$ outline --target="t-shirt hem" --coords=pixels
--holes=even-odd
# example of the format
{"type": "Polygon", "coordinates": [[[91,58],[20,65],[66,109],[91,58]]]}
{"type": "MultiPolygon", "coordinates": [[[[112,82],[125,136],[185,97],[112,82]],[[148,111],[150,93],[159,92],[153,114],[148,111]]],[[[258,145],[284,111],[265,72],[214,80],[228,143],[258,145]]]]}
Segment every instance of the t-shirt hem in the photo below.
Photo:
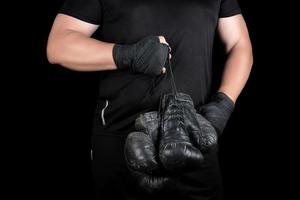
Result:
{"type": "Polygon", "coordinates": [[[60,12],[57,13],[65,14],[76,18],[85,22],[90,23],[96,25],[100,25],[100,23],[87,17],[77,13],[66,8],[64,8],[58,11],[60,12]]]}
{"type": "Polygon", "coordinates": [[[241,10],[232,10],[232,11],[225,13],[223,13],[223,14],[219,16],[219,18],[223,18],[230,17],[235,15],[242,14],[241,10]]]}

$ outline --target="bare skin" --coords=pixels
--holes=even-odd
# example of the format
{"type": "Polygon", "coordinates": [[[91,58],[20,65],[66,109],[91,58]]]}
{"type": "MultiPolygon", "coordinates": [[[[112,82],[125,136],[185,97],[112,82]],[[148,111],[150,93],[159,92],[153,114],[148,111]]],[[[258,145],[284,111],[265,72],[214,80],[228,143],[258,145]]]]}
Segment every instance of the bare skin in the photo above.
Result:
{"type": "MultiPolygon", "coordinates": [[[[114,44],[101,41],[91,38],[91,35],[100,27],[97,25],[91,24],[63,14],[58,14],[55,20],[49,36],[47,50],[47,56],[50,63],[55,64],[59,64],[69,69],[77,71],[93,71],[116,70],[117,68],[112,55],[112,51],[114,44]]],[[[252,48],[246,24],[242,15],[235,15],[235,16],[219,19],[218,28],[218,32],[226,48],[226,52],[228,56],[225,66],[219,91],[226,94],[235,102],[247,82],[253,63],[252,48]]],[[[169,45],[163,36],[159,36],[160,42],[169,45]]],[[[166,69],[164,68],[161,73],[165,73],[166,69]]]]}
{"type": "Polygon", "coordinates": [[[252,47],[251,42],[249,36],[247,27],[242,15],[234,15],[236,16],[225,18],[220,18],[218,25],[218,31],[221,38],[225,46],[228,57],[224,69],[221,84],[219,90],[227,95],[235,102],[240,94],[246,83],[249,77],[253,62],[252,47]]]}

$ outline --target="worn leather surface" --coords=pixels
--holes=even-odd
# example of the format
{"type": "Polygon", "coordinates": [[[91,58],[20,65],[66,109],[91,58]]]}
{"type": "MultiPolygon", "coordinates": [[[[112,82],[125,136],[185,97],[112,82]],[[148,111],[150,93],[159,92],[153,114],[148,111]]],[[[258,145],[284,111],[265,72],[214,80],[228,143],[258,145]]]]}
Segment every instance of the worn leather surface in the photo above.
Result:
{"type": "Polygon", "coordinates": [[[210,151],[216,149],[218,136],[216,131],[212,124],[200,114],[196,110],[192,99],[188,94],[182,93],[173,94],[169,93],[161,97],[158,111],[153,111],[141,114],[135,121],[135,127],[136,131],[129,134],[126,140],[124,152],[127,165],[138,184],[141,188],[150,193],[159,191],[181,174],[199,170],[204,161],[204,155],[210,151]]]}
{"type": "MultiPolygon", "coordinates": [[[[175,96],[172,92],[168,94],[165,94],[161,100],[161,105],[162,114],[161,121],[161,138],[159,146],[159,153],[160,159],[164,167],[169,171],[176,173],[191,171],[196,169],[200,166],[203,161],[203,156],[201,152],[192,142],[190,138],[188,125],[193,124],[186,122],[190,122],[185,119],[188,116],[186,110],[191,108],[184,106],[191,102],[187,95],[180,93],[175,96]]],[[[197,119],[195,117],[194,121],[197,119]]]]}
{"type": "Polygon", "coordinates": [[[184,123],[190,138],[193,144],[194,145],[203,153],[205,153],[217,147],[217,140],[218,138],[216,130],[214,128],[208,120],[204,118],[201,114],[197,113],[197,111],[194,106],[194,104],[191,97],[188,94],[180,93],[178,95],[181,103],[183,107],[184,123]]]}
{"type": "Polygon", "coordinates": [[[158,134],[159,122],[160,124],[158,112],[153,111],[146,113],[142,114],[136,119],[135,124],[136,131],[129,134],[126,140],[124,152],[127,165],[138,184],[141,188],[150,193],[161,190],[170,179],[163,173],[162,169],[159,164],[156,147],[158,134]]]}

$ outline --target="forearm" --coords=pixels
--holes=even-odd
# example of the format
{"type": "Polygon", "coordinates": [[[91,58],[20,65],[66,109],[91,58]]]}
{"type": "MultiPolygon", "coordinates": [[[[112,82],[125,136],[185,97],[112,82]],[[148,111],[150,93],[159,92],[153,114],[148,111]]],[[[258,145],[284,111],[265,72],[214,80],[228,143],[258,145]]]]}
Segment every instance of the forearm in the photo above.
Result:
{"type": "Polygon", "coordinates": [[[248,41],[241,41],[229,50],[228,51],[228,56],[224,69],[221,84],[219,90],[219,91],[224,93],[228,96],[235,102],[245,85],[249,77],[253,62],[252,49],[250,41],[246,40],[248,41]]]}
{"type": "Polygon", "coordinates": [[[63,66],[72,70],[79,71],[95,71],[112,70],[117,69],[113,59],[112,52],[113,47],[114,43],[108,43],[96,40],[80,33],[75,31],[69,30],[71,31],[66,31],[58,37],[49,37],[48,45],[47,50],[48,60],[53,64],[59,64],[63,66]]]}

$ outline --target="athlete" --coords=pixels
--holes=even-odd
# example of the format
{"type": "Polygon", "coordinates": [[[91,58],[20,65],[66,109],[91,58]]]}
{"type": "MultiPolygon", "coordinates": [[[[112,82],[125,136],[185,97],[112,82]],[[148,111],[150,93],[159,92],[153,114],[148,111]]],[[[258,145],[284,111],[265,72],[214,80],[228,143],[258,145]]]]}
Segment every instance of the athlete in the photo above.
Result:
{"type": "Polygon", "coordinates": [[[217,151],[212,151],[206,155],[206,161],[198,170],[184,174],[167,185],[162,191],[153,194],[143,191],[134,180],[126,165],[124,157],[124,145],[128,134],[135,130],[134,123],[139,114],[157,110],[160,96],[171,91],[171,87],[166,62],[168,58],[171,62],[177,90],[190,95],[198,111],[211,122],[216,131],[221,134],[233,110],[236,101],[247,81],[250,73],[253,61],[251,43],[246,25],[237,0],[66,0],[55,18],[48,40],[47,55],[50,63],[60,65],[71,70],[86,72],[94,72],[99,71],[99,92],[95,111],[92,141],[92,162],[97,200],[114,199],[182,199],[186,200],[191,199],[203,200],[214,199],[223,199],[222,183],[218,160],[217,151]],[[212,55],[214,36],[218,34],[225,46],[225,52],[227,56],[220,85],[217,91],[212,91],[211,87],[212,77],[212,55]]]}

